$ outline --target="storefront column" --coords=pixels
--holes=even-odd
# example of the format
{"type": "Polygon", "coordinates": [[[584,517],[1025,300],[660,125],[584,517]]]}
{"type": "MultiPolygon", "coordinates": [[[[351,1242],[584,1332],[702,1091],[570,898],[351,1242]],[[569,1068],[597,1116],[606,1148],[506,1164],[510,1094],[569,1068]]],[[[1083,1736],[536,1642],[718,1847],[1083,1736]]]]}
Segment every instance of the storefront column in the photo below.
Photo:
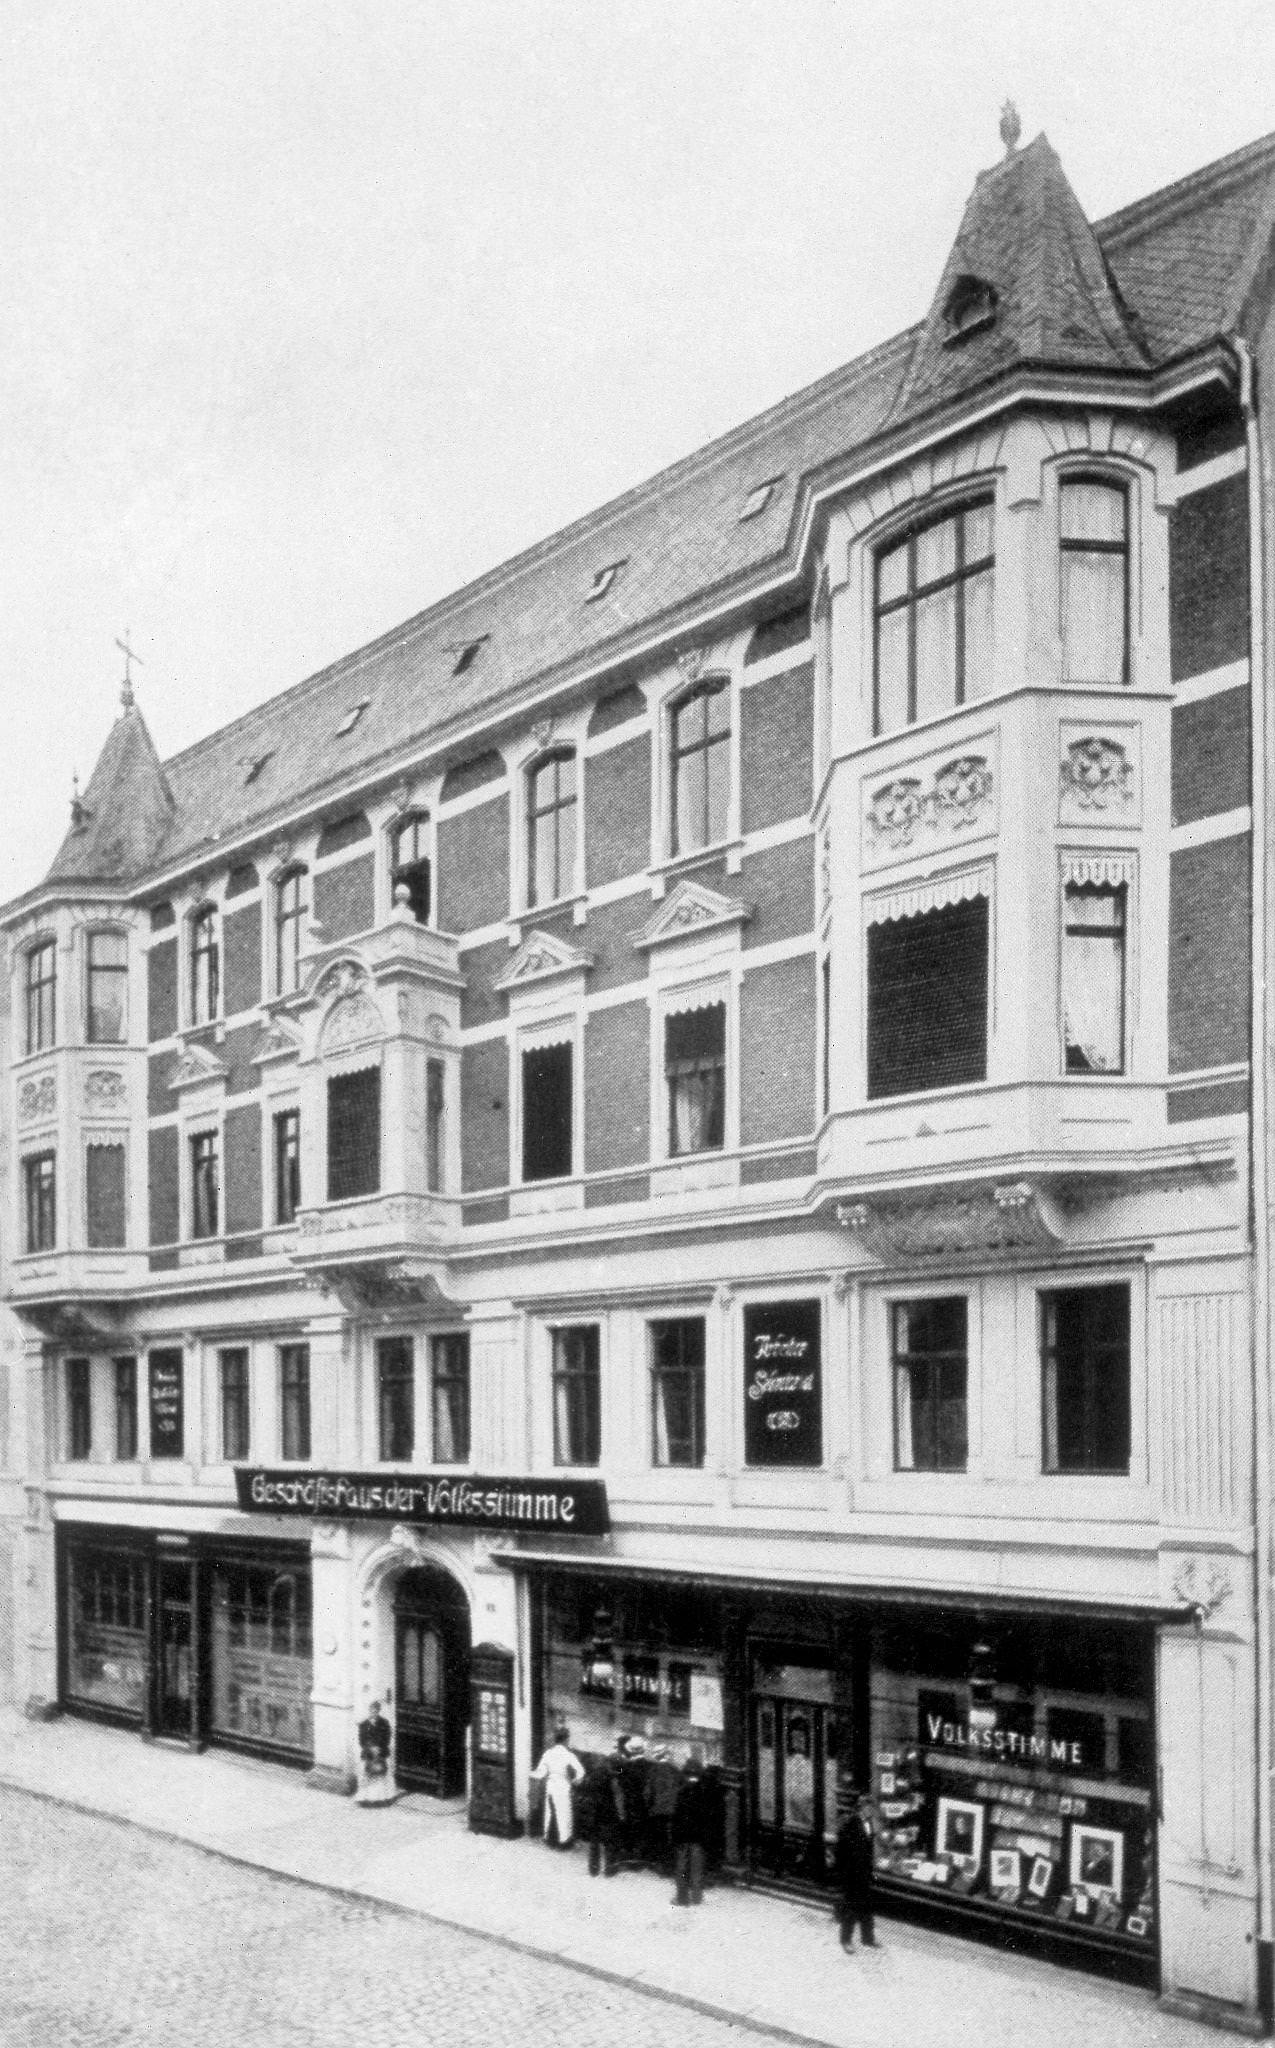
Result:
{"type": "Polygon", "coordinates": [[[859,1698],[863,1689],[856,1684],[855,1651],[855,1631],[850,1617],[838,1611],[833,1617],[833,1698],[838,1731],[837,1794],[837,1825],[847,1812],[847,1796],[851,1789],[868,1790],[867,1766],[870,1756],[866,1718],[866,1699],[859,1698]]]}
{"type": "Polygon", "coordinates": [[[40,1480],[47,1473],[49,1448],[55,1427],[53,1373],[46,1363],[46,1347],[39,1337],[27,1337],[23,1343],[26,1456],[25,1469],[31,1480],[24,1488],[24,1513],[19,1558],[19,1592],[23,1602],[25,1675],[22,1690],[26,1714],[33,1719],[51,1719],[58,1711],[58,1605],[54,1526],[47,1494],[40,1480]]]}
{"type": "Polygon", "coordinates": [[[748,1679],[745,1611],[732,1601],[724,1601],[722,1611],[723,1724],[722,1777],[724,1800],[724,1835],[723,1866],[727,1875],[744,1876],[747,1861],[745,1793],[747,1762],[748,1679]]]}
{"type": "Polygon", "coordinates": [[[313,1763],[306,1782],[314,1788],[347,1796],[355,1790],[357,1779],[353,1763],[355,1733],[353,1716],[354,1686],[353,1567],[350,1529],[342,1525],[320,1522],[315,1525],[311,1545],[312,1606],[314,1679],[311,1697],[313,1714],[313,1763]]]}

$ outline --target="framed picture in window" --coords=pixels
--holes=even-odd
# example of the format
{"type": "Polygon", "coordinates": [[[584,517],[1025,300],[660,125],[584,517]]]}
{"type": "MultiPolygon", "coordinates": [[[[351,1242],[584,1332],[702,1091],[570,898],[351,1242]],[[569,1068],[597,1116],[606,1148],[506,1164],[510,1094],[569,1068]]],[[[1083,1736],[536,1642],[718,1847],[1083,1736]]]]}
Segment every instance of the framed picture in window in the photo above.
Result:
{"type": "Polygon", "coordinates": [[[1017,1894],[1021,1888],[1021,1857],[1017,1849],[994,1848],[990,1853],[989,1878],[992,1891],[1017,1894]]]}
{"type": "Polygon", "coordinates": [[[1124,1841],[1122,1832],[1084,1824],[1072,1826],[1070,1855],[1070,1883],[1094,1898],[1119,1899],[1123,1886],[1124,1841]]]}
{"type": "Polygon", "coordinates": [[[935,1847],[935,1856],[943,1856],[963,1871],[976,1872],[981,1865],[984,1827],[984,1809],[982,1804],[941,1796],[938,1802],[935,1847]]]}
{"type": "Polygon", "coordinates": [[[1027,1890],[1035,1899],[1042,1900],[1047,1897],[1052,1884],[1055,1866],[1051,1858],[1039,1854],[1034,1860],[1027,1881],[1027,1890]]]}

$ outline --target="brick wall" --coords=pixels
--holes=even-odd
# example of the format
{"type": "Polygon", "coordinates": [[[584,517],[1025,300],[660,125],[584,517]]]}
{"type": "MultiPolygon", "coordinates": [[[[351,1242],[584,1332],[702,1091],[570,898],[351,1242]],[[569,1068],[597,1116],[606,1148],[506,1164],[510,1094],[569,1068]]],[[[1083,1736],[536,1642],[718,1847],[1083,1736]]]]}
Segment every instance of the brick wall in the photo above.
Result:
{"type": "Polygon", "coordinates": [[[374,880],[374,855],[370,852],[338,867],[316,871],[314,878],[314,912],[327,942],[371,929],[375,915],[374,880]]]}
{"type": "Polygon", "coordinates": [[[591,906],[586,927],[578,933],[578,943],[596,958],[587,983],[593,993],[646,979],[647,974],[647,955],[634,949],[634,937],[650,919],[653,907],[648,895],[637,895],[607,904],[591,906]]]}
{"type": "Polygon", "coordinates": [[[494,990],[493,983],[507,972],[515,956],[505,939],[497,939],[489,944],[464,950],[460,960],[460,969],[465,978],[460,1000],[460,1021],[463,1029],[469,1029],[507,1015],[509,997],[494,990]]]}
{"type": "Polygon", "coordinates": [[[261,1041],[261,1031],[259,1025],[253,1024],[227,1031],[223,1044],[216,1050],[228,1069],[227,1089],[229,1094],[238,1095],[258,1090],[261,1082],[260,1069],[251,1064],[251,1058],[261,1041]]]}
{"type": "Polygon", "coordinates": [[[650,1052],[648,1004],[643,1000],[590,1013],[585,1033],[585,1171],[598,1172],[640,1164],[649,1159],[650,1052]]]}
{"type": "Polygon", "coordinates": [[[740,1033],[741,1141],[744,1146],[810,1135],[815,1122],[816,1016],[815,965],[812,955],[755,969],[744,976],[741,994],[740,1033]]]}
{"type": "Polygon", "coordinates": [[[1175,708],[1172,714],[1172,808],[1174,824],[1182,824],[1247,805],[1251,798],[1249,692],[1239,687],[1175,708]]]}
{"type": "Polygon", "coordinates": [[[227,1109],[224,1122],[225,1232],[236,1233],[260,1230],[262,1215],[262,1170],[261,1115],[256,1101],[227,1109]]]}
{"type": "Polygon", "coordinates": [[[152,1042],[169,1037],[175,1032],[177,1024],[177,945],[175,939],[152,945],[147,955],[147,1003],[148,1037],[152,1042]]]}
{"type": "Polygon", "coordinates": [[[813,666],[807,665],[741,691],[741,777],[742,823],[745,832],[758,830],[808,812],[813,796],[813,666]]]}
{"type": "Polygon", "coordinates": [[[359,811],[323,826],[316,848],[316,860],[321,860],[371,836],[371,826],[365,812],[359,811]]]}
{"type": "Polygon", "coordinates": [[[176,1099],[169,1091],[169,1085],[175,1072],[179,1054],[170,1051],[149,1056],[147,1064],[148,1102],[148,1114],[152,1117],[166,1116],[176,1109],[176,1099]]]}
{"type": "Polygon", "coordinates": [[[585,773],[586,799],[586,882],[591,889],[644,870],[648,866],[650,841],[651,755],[649,735],[643,734],[608,751],[588,758],[585,773]]]}
{"type": "Polygon", "coordinates": [[[814,837],[810,835],[760,851],[743,859],[740,879],[732,883],[728,893],[740,895],[753,909],[753,915],[743,927],[743,944],[746,949],[809,933],[814,927],[814,837]]]}
{"type": "Polygon", "coordinates": [[[746,665],[760,662],[806,640],[810,634],[810,607],[804,603],[758,625],[752,636],[745,657],[746,665]]]}
{"type": "Polygon", "coordinates": [[[1249,999],[1250,840],[1248,833],[1172,853],[1170,862],[1169,1003],[1169,1071],[1188,1072],[1242,1060],[1248,1057],[1249,999]]]}
{"type": "Polygon", "coordinates": [[[507,794],[440,822],[437,829],[438,857],[438,919],[443,931],[459,934],[498,922],[507,916],[509,904],[509,800],[507,794]]]}
{"type": "Polygon", "coordinates": [[[175,1125],[150,1130],[148,1137],[149,1221],[149,1242],[154,1245],[173,1244],[179,1236],[179,1183],[180,1163],[179,1134],[175,1125]]]}
{"type": "Polygon", "coordinates": [[[226,1015],[230,1016],[257,1007],[261,1000],[261,903],[254,902],[223,918],[223,961],[226,1015]]]}
{"type": "Polygon", "coordinates": [[[464,1192],[507,1184],[509,1177],[509,1110],[510,1082],[508,1045],[503,1039],[464,1047],[461,1060],[461,1119],[462,1187],[464,1192]]]}
{"type": "Polygon", "coordinates": [[[1248,653],[1249,569],[1248,555],[1247,476],[1242,473],[1189,495],[1170,515],[1170,604],[1171,668],[1174,681],[1190,677],[1244,657],[1248,653]]]}
{"type": "Polygon", "coordinates": [[[506,772],[503,758],[497,750],[489,750],[451,768],[445,777],[439,799],[445,803],[456,799],[503,776],[506,772]]]}

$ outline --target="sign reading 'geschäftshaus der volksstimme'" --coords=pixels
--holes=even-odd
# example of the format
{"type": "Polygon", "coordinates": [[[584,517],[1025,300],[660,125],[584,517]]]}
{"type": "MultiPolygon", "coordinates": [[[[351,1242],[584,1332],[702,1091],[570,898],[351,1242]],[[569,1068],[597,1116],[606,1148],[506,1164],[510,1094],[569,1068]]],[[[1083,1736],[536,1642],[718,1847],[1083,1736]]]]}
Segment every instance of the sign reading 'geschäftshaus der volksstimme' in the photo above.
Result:
{"type": "Polygon", "coordinates": [[[586,1535],[607,1533],[610,1525],[605,1483],[598,1481],[566,1481],[528,1477],[394,1475],[287,1469],[238,1468],[235,1475],[239,1509],[250,1512],[337,1520],[389,1519],[409,1523],[512,1529],[539,1529],[586,1535]]]}

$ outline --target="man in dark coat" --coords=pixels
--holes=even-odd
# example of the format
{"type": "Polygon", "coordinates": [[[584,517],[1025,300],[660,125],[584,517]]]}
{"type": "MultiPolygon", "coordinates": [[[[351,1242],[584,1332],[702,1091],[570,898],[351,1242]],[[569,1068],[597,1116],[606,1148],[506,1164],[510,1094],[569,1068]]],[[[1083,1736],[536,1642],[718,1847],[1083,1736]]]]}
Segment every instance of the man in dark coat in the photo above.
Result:
{"type": "Polygon", "coordinates": [[[672,1815],[671,1828],[676,1884],[675,1903],[680,1906],[698,1905],[702,1902],[707,1848],[712,1837],[714,1822],[712,1789],[706,1781],[702,1759],[694,1750],[683,1767],[682,1779],[672,1815]]]}
{"type": "Polygon", "coordinates": [[[368,1776],[383,1776],[386,1772],[391,1739],[390,1724],[382,1715],[380,1701],[372,1700],[367,1717],[358,1724],[357,1734],[361,1758],[368,1776]]]}
{"type": "Polygon", "coordinates": [[[842,1948],[848,1952],[852,1950],[855,1926],[859,1926],[863,1947],[875,1946],[873,1903],[873,1842],[871,1830],[862,1811],[858,1792],[852,1792],[847,1796],[846,1811],[837,1835],[834,1856],[834,1867],[838,1896],[837,1912],[842,1948]]]}
{"type": "Polygon", "coordinates": [[[625,1793],[621,1772],[623,1737],[620,1737],[615,1753],[592,1764],[580,1789],[577,1802],[584,1807],[586,1821],[577,1824],[589,1847],[588,1868],[590,1875],[611,1877],[617,1874],[624,1853],[626,1812],[625,1793]]]}

